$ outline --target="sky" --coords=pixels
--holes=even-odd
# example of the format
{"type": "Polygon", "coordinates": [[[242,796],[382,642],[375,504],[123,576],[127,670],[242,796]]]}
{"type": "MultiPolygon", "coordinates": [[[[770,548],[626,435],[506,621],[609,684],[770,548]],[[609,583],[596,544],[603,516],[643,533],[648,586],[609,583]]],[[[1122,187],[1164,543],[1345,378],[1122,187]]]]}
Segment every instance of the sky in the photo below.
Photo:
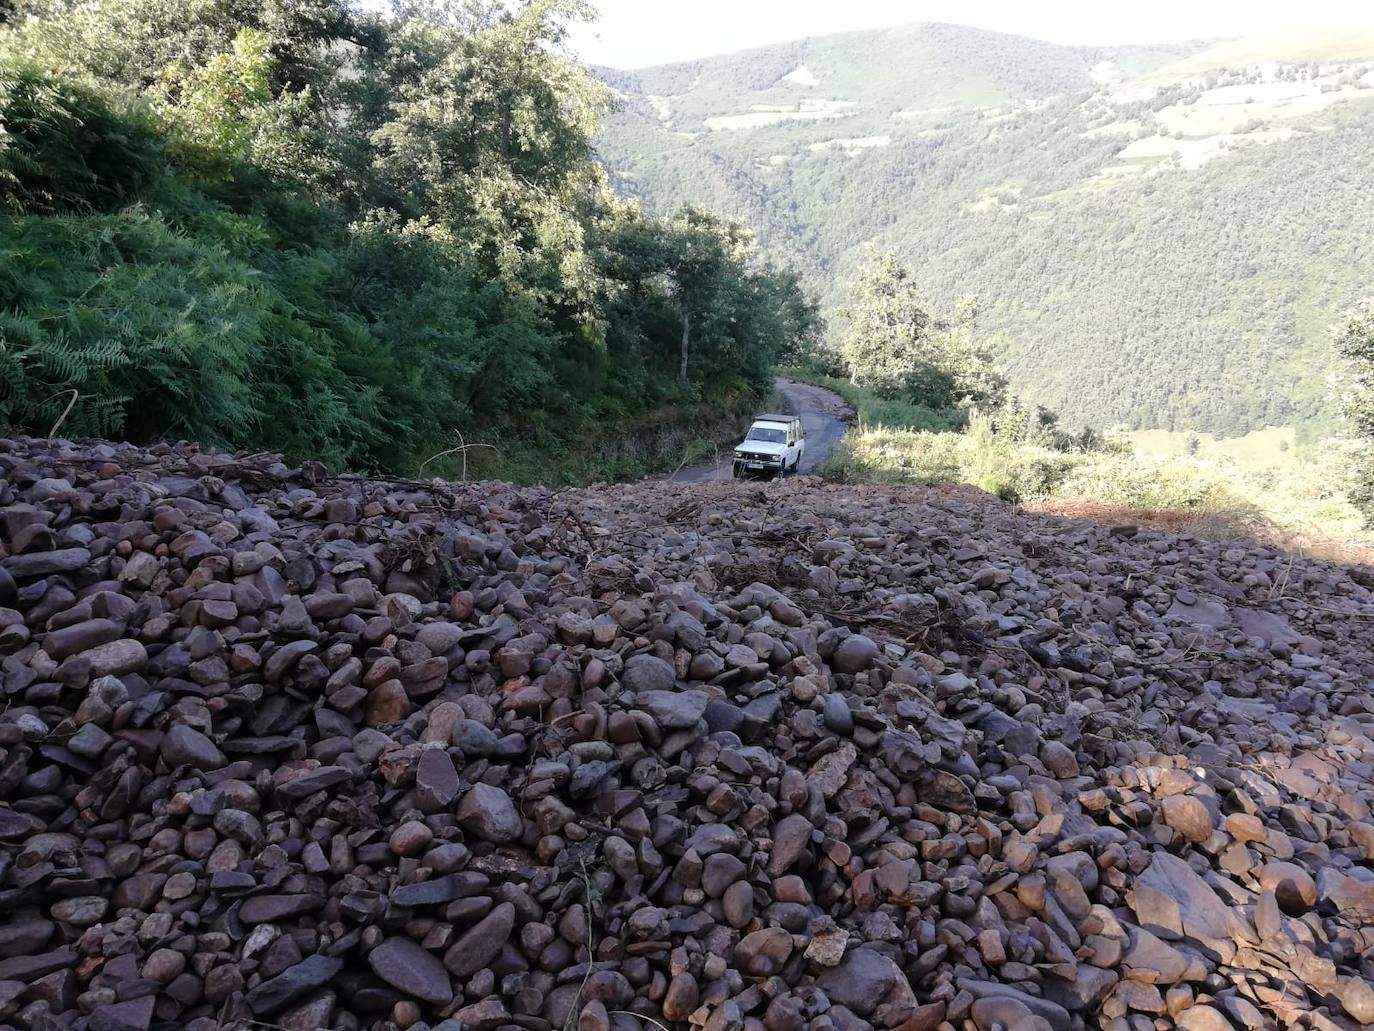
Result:
{"type": "MultiPolygon", "coordinates": [[[[1024,35],[1059,43],[1112,45],[1173,41],[1275,31],[1293,23],[1295,6],[1291,0],[1150,0],[1146,4],[1105,0],[823,0],[593,0],[601,14],[597,22],[574,30],[574,50],[591,63],[626,69],[690,59],[814,35],[924,21],[943,21],[1024,35]]],[[[1338,23],[1370,20],[1371,0],[1304,0],[1300,7],[1303,19],[1338,23]]]]}

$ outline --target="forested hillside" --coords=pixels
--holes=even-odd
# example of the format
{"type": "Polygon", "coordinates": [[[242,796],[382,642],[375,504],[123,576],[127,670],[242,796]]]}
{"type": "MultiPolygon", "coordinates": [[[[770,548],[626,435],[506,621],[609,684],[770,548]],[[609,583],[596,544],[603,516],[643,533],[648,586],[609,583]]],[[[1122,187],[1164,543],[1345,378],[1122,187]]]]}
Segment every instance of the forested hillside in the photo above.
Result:
{"type": "Polygon", "coordinates": [[[1240,433],[1272,423],[1320,432],[1337,417],[1332,327],[1341,313],[1374,287],[1374,248],[1366,228],[1374,221],[1374,63],[1374,34],[1295,40],[1290,61],[1278,41],[1115,49],[1071,48],[953,26],[925,25],[821,38],[659,69],[601,73],[622,100],[598,145],[618,184],[643,198],[649,209],[689,201],[755,222],[770,253],[800,264],[834,307],[875,244],[909,262],[936,308],[947,310],[969,293],[980,301],[980,329],[1021,393],[1058,411],[1071,423],[1240,433]]]}
{"type": "Polygon", "coordinates": [[[557,454],[592,436],[675,411],[725,406],[770,389],[773,358],[816,330],[815,310],[792,277],[768,269],[743,228],[688,209],[651,222],[612,193],[591,148],[610,94],[562,49],[568,19],[585,14],[577,0],[401,4],[385,19],[340,0],[15,0],[0,6],[0,424],[38,432],[93,433],[142,441],[182,437],[213,445],[280,450],[350,468],[410,470],[466,441],[500,445],[465,456],[499,472],[501,454],[538,453],[546,477],[557,454]]]}

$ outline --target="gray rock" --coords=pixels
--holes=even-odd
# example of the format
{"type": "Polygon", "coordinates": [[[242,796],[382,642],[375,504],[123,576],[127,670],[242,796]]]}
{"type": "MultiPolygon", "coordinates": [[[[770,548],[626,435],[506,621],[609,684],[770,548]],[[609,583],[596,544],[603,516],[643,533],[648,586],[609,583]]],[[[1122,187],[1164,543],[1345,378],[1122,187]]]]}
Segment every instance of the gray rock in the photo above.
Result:
{"type": "Polygon", "coordinates": [[[709,698],[705,692],[695,690],[677,691],[652,690],[636,693],[635,706],[645,712],[661,727],[671,730],[695,727],[705,713],[709,698]]]}
{"type": "Polygon", "coordinates": [[[486,784],[477,784],[465,794],[456,811],[455,818],[460,827],[489,842],[503,843],[517,840],[523,832],[523,822],[508,794],[500,789],[486,784]]]}
{"type": "Polygon", "coordinates": [[[328,984],[342,971],[344,964],[342,959],[320,955],[313,955],[245,993],[245,1000],[250,1010],[258,1017],[272,1015],[291,1003],[328,984]]]}
{"type": "Polygon", "coordinates": [[[176,724],[168,730],[162,742],[161,755],[169,767],[189,765],[202,770],[217,770],[227,765],[224,753],[204,734],[185,724],[176,724]]]}
{"type": "Polygon", "coordinates": [[[646,653],[632,657],[626,664],[620,679],[625,688],[637,695],[652,692],[671,692],[676,682],[673,666],[661,659],[646,653]]]}
{"type": "Polygon", "coordinates": [[[446,1005],[454,998],[447,971],[439,959],[409,939],[392,936],[368,953],[368,963],[374,973],[393,987],[420,1000],[441,1006],[446,1005]]]}

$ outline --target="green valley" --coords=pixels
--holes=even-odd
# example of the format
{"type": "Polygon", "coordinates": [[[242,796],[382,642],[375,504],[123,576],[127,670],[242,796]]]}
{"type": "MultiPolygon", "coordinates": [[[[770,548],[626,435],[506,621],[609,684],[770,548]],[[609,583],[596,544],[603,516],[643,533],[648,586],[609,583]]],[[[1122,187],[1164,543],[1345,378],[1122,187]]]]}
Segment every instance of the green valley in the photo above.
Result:
{"type": "Polygon", "coordinates": [[[1338,421],[1332,326],[1374,284],[1374,251],[1366,228],[1374,222],[1374,32],[1127,48],[1068,47],[949,25],[919,25],[818,38],[637,72],[599,72],[621,101],[597,146],[617,185],[660,213],[689,201],[757,225],[766,253],[799,266],[833,311],[873,247],[908,262],[935,308],[949,310],[966,294],[979,297],[979,332],[1020,394],[1057,411],[1071,424],[1240,435],[1267,426],[1295,426],[1306,441],[1330,431],[1338,421]]]}

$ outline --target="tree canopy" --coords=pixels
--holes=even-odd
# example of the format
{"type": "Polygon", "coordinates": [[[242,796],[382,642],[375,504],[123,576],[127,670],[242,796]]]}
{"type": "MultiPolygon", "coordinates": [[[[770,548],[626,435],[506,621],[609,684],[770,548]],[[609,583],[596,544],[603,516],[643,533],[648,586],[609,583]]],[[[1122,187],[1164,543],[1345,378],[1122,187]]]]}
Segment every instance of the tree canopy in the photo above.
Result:
{"type": "Polygon", "coordinates": [[[1337,348],[1346,362],[1350,387],[1346,400],[1346,413],[1363,443],[1362,455],[1356,467],[1356,485],[1351,498],[1364,514],[1370,525],[1374,527],[1374,300],[1364,300],[1349,314],[1338,336],[1337,348]]]}
{"type": "Polygon", "coordinates": [[[689,210],[673,220],[651,221],[612,192],[592,147],[611,94],[564,50],[568,25],[589,12],[580,0],[412,0],[384,18],[337,0],[14,0],[0,31],[0,254],[0,420],[45,433],[66,413],[62,432],[194,439],[221,446],[280,449],[353,468],[409,470],[472,430],[528,440],[564,440],[666,404],[730,398],[767,389],[775,357],[816,333],[816,308],[793,276],[771,269],[742,227],[689,210]]]}
{"type": "Polygon", "coordinates": [[[964,298],[953,321],[933,316],[911,269],[892,253],[873,254],[850,285],[847,298],[839,314],[846,321],[840,339],[840,352],[852,382],[887,398],[907,397],[937,411],[972,406],[990,407],[1002,403],[1006,382],[997,374],[976,340],[977,299],[964,298]]]}

